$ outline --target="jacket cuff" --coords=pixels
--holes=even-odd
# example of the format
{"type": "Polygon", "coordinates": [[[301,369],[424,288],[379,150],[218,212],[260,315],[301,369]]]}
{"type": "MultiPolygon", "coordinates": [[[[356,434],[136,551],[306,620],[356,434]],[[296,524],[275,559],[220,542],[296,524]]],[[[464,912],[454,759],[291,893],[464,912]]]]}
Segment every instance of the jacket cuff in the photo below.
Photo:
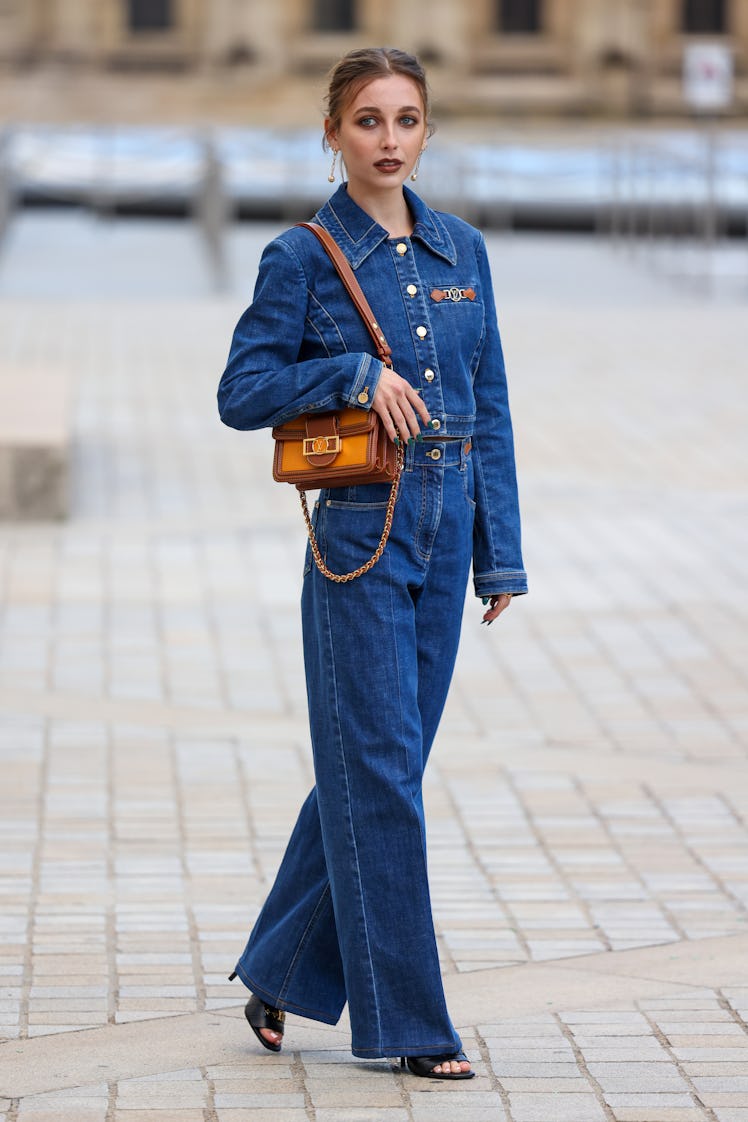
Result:
{"type": "Polygon", "coordinates": [[[352,407],[369,410],[383,369],[383,363],[369,354],[363,354],[349,396],[349,402],[352,407]]]}
{"type": "Polygon", "coordinates": [[[493,596],[508,593],[515,595],[522,595],[528,592],[527,576],[524,570],[508,570],[504,571],[492,572],[474,574],[473,580],[476,597],[493,596]]]}

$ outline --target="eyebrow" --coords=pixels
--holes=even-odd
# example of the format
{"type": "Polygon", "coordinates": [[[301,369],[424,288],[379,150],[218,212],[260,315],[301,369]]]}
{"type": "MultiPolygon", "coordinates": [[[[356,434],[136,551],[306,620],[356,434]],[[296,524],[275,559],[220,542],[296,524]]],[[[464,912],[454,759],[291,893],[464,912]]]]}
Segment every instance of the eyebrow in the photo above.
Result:
{"type": "MultiPolygon", "coordinates": [[[[355,112],[381,112],[380,107],[374,106],[361,106],[355,109],[355,112]]],[[[413,112],[422,113],[421,109],[415,106],[403,106],[398,109],[398,112],[413,112]]]]}

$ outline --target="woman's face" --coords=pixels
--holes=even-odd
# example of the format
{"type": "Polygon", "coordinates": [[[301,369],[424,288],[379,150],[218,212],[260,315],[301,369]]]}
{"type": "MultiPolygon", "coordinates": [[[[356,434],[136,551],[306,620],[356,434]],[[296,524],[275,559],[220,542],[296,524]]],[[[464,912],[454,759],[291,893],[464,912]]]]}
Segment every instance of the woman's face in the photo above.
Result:
{"type": "Polygon", "coordinates": [[[333,148],[340,149],[347,171],[350,188],[367,193],[401,189],[425,144],[427,126],[421,94],[415,82],[406,76],[394,74],[373,80],[361,89],[345,108],[338,129],[333,129],[328,119],[325,123],[328,141],[333,148]]]}

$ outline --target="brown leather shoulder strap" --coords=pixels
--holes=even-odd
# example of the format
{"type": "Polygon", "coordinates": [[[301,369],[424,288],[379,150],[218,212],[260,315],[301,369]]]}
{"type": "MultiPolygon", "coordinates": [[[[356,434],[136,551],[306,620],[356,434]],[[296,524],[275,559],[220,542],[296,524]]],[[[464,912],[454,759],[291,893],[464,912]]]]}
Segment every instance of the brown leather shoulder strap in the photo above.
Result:
{"type": "Polygon", "coordinates": [[[319,224],[300,221],[297,225],[308,229],[315,235],[325,250],[367,327],[374,342],[379,359],[392,369],[391,350],[346,257],[331,234],[319,224]]]}

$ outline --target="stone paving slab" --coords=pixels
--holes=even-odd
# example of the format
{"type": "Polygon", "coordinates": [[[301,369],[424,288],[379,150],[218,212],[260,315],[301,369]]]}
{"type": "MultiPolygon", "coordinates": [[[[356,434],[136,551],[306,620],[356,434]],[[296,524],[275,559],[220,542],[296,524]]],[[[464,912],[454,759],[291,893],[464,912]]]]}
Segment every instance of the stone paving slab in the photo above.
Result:
{"type": "MultiPolygon", "coordinates": [[[[7,737],[23,747],[23,761],[7,750],[17,780],[6,808],[6,887],[15,912],[5,928],[11,954],[13,931],[25,931],[23,899],[35,901],[28,990],[19,963],[10,959],[3,1031],[36,1035],[105,1023],[219,1007],[236,993],[225,977],[248,928],[247,902],[261,900],[261,876],[272,874],[293,815],[290,784],[283,800],[272,781],[271,763],[300,768],[295,789],[299,802],[311,777],[302,747],[258,751],[249,744],[213,737],[173,735],[146,727],[52,722],[49,748],[26,722],[10,724],[7,737]],[[28,789],[31,804],[40,766],[47,775],[46,817],[56,841],[52,850],[41,849],[36,896],[26,842],[32,823],[19,817],[19,793],[28,789]],[[107,854],[110,848],[117,904],[107,919],[107,854]],[[151,776],[148,798],[132,793],[145,766],[151,776]],[[246,852],[259,833],[255,857],[260,874],[248,867],[246,852]],[[226,775],[237,778],[230,789],[214,780],[219,762],[226,775]],[[30,766],[29,745],[37,739],[41,756],[30,766]],[[74,956],[66,946],[71,932],[79,942],[74,956]],[[90,895],[85,908],[74,895],[82,890],[90,895]],[[177,778],[177,802],[173,803],[172,774],[177,778]],[[148,821],[149,837],[143,839],[141,822],[148,821]],[[121,762],[105,763],[109,751],[121,762]],[[267,783],[258,777],[268,767],[267,783]]],[[[599,950],[674,942],[681,931],[702,938],[742,928],[741,869],[742,827],[732,839],[723,807],[716,799],[718,846],[675,830],[652,798],[635,789],[609,808],[580,776],[574,781],[544,771],[543,780],[485,767],[479,781],[447,771],[436,761],[427,788],[433,821],[434,893],[445,973],[466,974],[492,965],[557,960],[599,950]],[[648,840],[653,830],[660,843],[664,873],[656,874],[648,840]],[[468,893],[474,901],[466,916],[463,901],[468,893]]],[[[706,805],[703,794],[678,806],[700,813],[706,805]]]]}
{"type": "Polygon", "coordinates": [[[295,811],[312,782],[297,609],[303,534],[295,497],[270,482],[267,434],[230,433],[215,419],[215,382],[269,229],[238,231],[231,245],[235,289],[222,300],[209,299],[189,227],[141,227],[128,250],[124,227],[86,238],[86,261],[107,272],[97,292],[74,269],[60,290],[47,259],[75,247],[81,221],[46,218],[11,237],[0,265],[0,364],[67,370],[76,382],[71,519],[0,528],[0,1091],[0,1121],[242,1122],[272,1112],[274,1120],[462,1122],[603,1118],[607,1122],[746,1122],[748,1058],[748,791],[746,658],[746,413],[743,305],[725,298],[708,304],[664,286],[635,263],[587,241],[489,238],[510,369],[532,591],[487,634],[470,599],[456,679],[426,782],[435,917],[447,993],[479,1077],[465,1085],[416,1080],[387,1061],[364,1064],[350,1056],[346,1022],[331,1030],[290,1018],[288,1052],[263,1055],[244,1023],[242,989],[226,980],[279,860],[295,811]],[[136,298],[145,258],[152,260],[147,300],[136,298]]]}
{"type": "MultiPolygon", "coordinates": [[[[536,772],[580,775],[588,781],[610,781],[610,789],[617,791],[622,780],[641,782],[645,756],[647,787],[680,788],[684,791],[708,789],[718,791],[728,784],[737,786],[737,798],[748,785],[748,761],[718,758],[709,762],[632,752],[623,753],[608,749],[566,746],[548,747],[546,738],[525,737],[520,768],[515,745],[480,732],[461,745],[459,759],[445,753],[438,766],[446,773],[460,772],[463,758],[488,770],[511,766],[519,774],[536,772]],[[486,754],[490,743],[490,759],[486,754]]],[[[301,718],[275,714],[258,708],[249,713],[243,710],[215,710],[187,705],[178,706],[138,699],[110,699],[74,690],[52,691],[0,687],[0,711],[6,714],[32,715],[76,722],[84,711],[87,717],[106,724],[154,726],[158,728],[187,731],[194,735],[232,734],[241,738],[251,737],[272,743],[284,743],[291,739],[309,739],[301,718]]],[[[554,785],[564,782],[558,777],[554,785]]]]}
{"type": "MultiPolygon", "coordinates": [[[[447,977],[445,987],[453,1018],[463,1035],[470,1036],[472,1024],[488,1045],[495,1040],[494,1073],[509,1092],[536,1093],[566,1074],[580,1080],[571,1049],[564,1049],[562,1061],[546,1059],[553,1046],[536,1025],[555,1026],[552,1011],[578,1041],[628,1046],[638,1057],[632,1073],[630,1056],[590,1055],[589,1072],[619,1090],[622,1077],[642,1090],[650,1076],[655,1090],[666,1091],[666,1082],[679,1083],[678,1071],[660,1071],[651,1052],[641,1052],[640,1039],[649,1036],[654,1022],[664,1036],[679,1038],[707,1033],[716,1026],[718,1036],[733,1035],[740,1041],[745,1027],[735,1009],[713,997],[724,976],[748,978],[748,934],[681,945],[604,954],[549,964],[534,964],[447,977]],[[506,1063],[514,1047],[517,1021],[531,1026],[530,1040],[522,1036],[517,1063],[506,1063]],[[586,993],[588,1004],[583,1012],[567,1008],[579,993],[586,993]],[[528,1057],[539,1034],[543,1041],[543,1053],[528,1057]],[[493,1024],[498,1009],[509,1029],[493,1024]],[[630,1003],[638,999],[644,1013],[630,1011],[630,1003]],[[694,978],[694,962],[700,962],[700,978],[694,978]],[[697,987],[694,997],[682,986],[697,987]]],[[[202,1065],[237,1064],[246,1048],[247,1034],[241,1007],[131,1024],[123,1024],[0,1044],[0,1095],[18,1099],[72,1088],[94,1076],[114,1082],[178,1070],[195,1055],[195,1040],[199,1040],[202,1065]]],[[[336,1027],[318,1025],[291,1017],[287,1035],[301,1054],[309,1078],[316,1079],[320,1063],[325,1065],[324,1086],[329,1082],[329,1065],[353,1061],[344,1046],[349,1034],[345,1019],[336,1027]]],[[[278,1057],[259,1057],[269,1064],[278,1057]]],[[[717,1060],[720,1051],[706,1051],[717,1060]]],[[[683,1059],[685,1069],[693,1063],[683,1059]]]]}
{"type": "MultiPolygon", "coordinates": [[[[719,1109],[726,1097],[740,1095],[741,1069],[710,1083],[688,1064],[676,1069],[672,1062],[672,1046],[661,1021],[644,1003],[601,1013],[592,1009],[507,1018],[466,1033],[468,1046],[482,1057],[476,1061],[477,1078],[468,1084],[448,1086],[413,1080],[388,1061],[360,1062],[335,1046],[327,1054],[318,1047],[276,1056],[249,1054],[239,1045],[235,1059],[205,1068],[182,1067],[147,1077],[130,1078],[23,1097],[19,1116],[74,1117],[73,1111],[104,1119],[130,1116],[141,1104],[161,1121],[173,1117],[176,1105],[186,1119],[202,1107],[212,1119],[224,1110],[241,1112],[273,1109],[279,1116],[317,1119],[329,1111],[350,1117],[403,1118],[416,1122],[428,1116],[467,1122],[470,1117],[563,1119],[581,1117],[615,1119],[624,1122],[719,1118],[703,1100],[713,1098],[719,1109]],[[601,1060],[596,1052],[618,1040],[615,1060],[601,1060]],[[562,1070],[540,1074],[549,1054],[562,1070]],[[620,1026],[628,1025],[627,1047],[621,1048],[620,1026]]],[[[658,1005],[703,1005],[710,991],[695,989],[654,1001],[658,1005]]],[[[297,1044],[312,1043],[310,1030],[294,1018],[290,1028],[297,1044]]]]}

